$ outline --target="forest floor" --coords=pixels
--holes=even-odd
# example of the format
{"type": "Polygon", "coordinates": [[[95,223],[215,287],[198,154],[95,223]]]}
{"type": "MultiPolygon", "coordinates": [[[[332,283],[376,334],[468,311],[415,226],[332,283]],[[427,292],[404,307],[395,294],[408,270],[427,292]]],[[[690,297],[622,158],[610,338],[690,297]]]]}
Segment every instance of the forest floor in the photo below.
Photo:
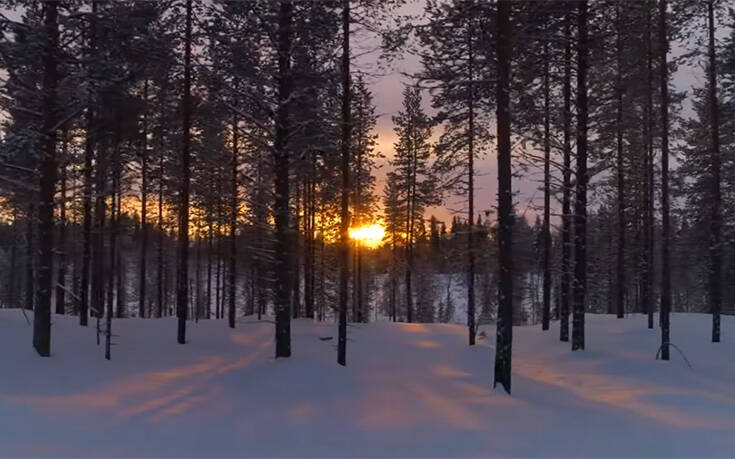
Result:
{"type": "Polygon", "coordinates": [[[558,339],[558,322],[548,333],[535,326],[514,329],[513,397],[491,388],[495,329],[486,327],[478,346],[469,349],[464,326],[378,323],[350,327],[347,368],[336,365],[336,340],[319,340],[337,334],[335,325],[298,320],[293,324],[293,357],[274,360],[273,324],[243,317],[233,331],[222,320],[190,323],[187,345],[175,344],[175,320],[116,320],[112,361],[106,361],[95,341],[94,322],[82,330],[73,317],[53,317],[52,358],[37,358],[31,346],[31,330],[19,310],[0,310],[0,456],[492,456],[732,456],[735,452],[735,317],[723,317],[723,343],[710,344],[710,316],[675,314],[672,319],[672,340],[691,362],[691,369],[674,348],[671,362],[655,361],[660,331],[647,329],[643,315],[620,320],[606,316],[587,316],[587,351],[574,353],[558,339]]]}

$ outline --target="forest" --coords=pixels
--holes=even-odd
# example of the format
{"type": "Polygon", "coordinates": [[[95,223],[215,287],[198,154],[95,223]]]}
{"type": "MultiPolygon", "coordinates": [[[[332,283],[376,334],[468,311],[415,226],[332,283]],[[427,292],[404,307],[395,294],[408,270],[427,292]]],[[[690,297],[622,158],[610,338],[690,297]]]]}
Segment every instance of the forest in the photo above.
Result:
{"type": "MultiPolygon", "coordinates": [[[[587,322],[612,315],[611,329],[630,320],[657,338],[648,358],[668,361],[691,330],[670,325],[674,315],[693,313],[709,318],[706,342],[719,343],[727,331],[722,315],[735,314],[735,4],[730,0],[157,0],[0,0],[0,309],[13,309],[26,318],[12,327],[30,327],[37,356],[57,358],[55,340],[91,328],[98,350],[110,361],[150,320],[163,322],[160,339],[191,347],[190,334],[204,321],[225,332],[260,322],[272,328],[271,357],[299,359],[300,348],[292,338],[300,320],[336,325],[319,338],[333,341],[337,365],[352,365],[352,334],[368,323],[449,324],[464,328],[463,346],[485,343],[494,349],[494,376],[486,381],[510,394],[515,329],[539,326],[548,342],[562,342],[572,351],[584,351],[594,337],[587,322]],[[408,56],[418,63],[400,75],[400,109],[384,113],[377,83],[408,56]],[[58,320],[73,320],[79,327],[53,327],[58,320]]],[[[10,347],[30,347],[31,342],[12,342],[10,347]]]]}

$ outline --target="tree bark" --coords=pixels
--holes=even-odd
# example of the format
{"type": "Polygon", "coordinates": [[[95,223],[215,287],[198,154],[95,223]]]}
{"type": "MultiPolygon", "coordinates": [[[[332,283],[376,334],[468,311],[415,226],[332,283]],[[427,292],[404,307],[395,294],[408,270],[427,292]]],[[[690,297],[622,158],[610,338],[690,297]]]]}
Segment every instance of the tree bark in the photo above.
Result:
{"type": "Polygon", "coordinates": [[[239,140],[238,135],[238,123],[236,117],[233,121],[233,146],[231,164],[230,223],[230,248],[229,261],[230,265],[229,274],[229,291],[228,322],[229,328],[235,328],[236,304],[237,254],[237,245],[236,241],[238,214],[238,183],[237,181],[239,140]]]}
{"type": "Polygon", "coordinates": [[[580,0],[578,4],[577,108],[577,137],[576,180],[574,252],[575,258],[573,293],[572,350],[583,350],[585,346],[586,273],[587,201],[587,186],[589,178],[587,171],[587,129],[588,117],[587,94],[588,52],[588,4],[587,0],[580,0]]]}
{"type": "Polygon", "coordinates": [[[57,170],[56,146],[57,88],[58,81],[57,68],[58,24],[58,4],[53,1],[44,1],[44,21],[45,37],[43,59],[43,77],[42,81],[43,105],[42,148],[40,165],[39,226],[39,278],[38,301],[34,309],[33,344],[39,355],[45,357],[50,356],[51,303],[53,275],[54,207],[54,199],[57,170]]]}
{"type": "Polygon", "coordinates": [[[661,175],[662,179],[661,192],[662,218],[661,263],[662,263],[660,319],[661,329],[661,360],[669,360],[669,344],[670,338],[669,315],[671,303],[670,247],[670,220],[669,187],[669,115],[668,66],[667,56],[669,45],[667,27],[667,12],[668,4],[667,0],[659,0],[659,35],[661,108],[661,155],[661,175]]]}
{"type": "Polygon", "coordinates": [[[563,185],[562,208],[562,250],[560,291],[560,341],[569,342],[569,326],[571,283],[571,236],[572,230],[571,207],[571,126],[572,115],[571,110],[571,80],[572,38],[571,27],[573,11],[571,5],[567,3],[564,26],[564,64],[563,87],[563,185]]]}
{"type": "Polygon", "coordinates": [[[292,84],[290,56],[292,43],[293,4],[291,0],[281,0],[278,18],[278,55],[277,108],[275,128],[275,203],[274,207],[276,232],[275,263],[276,276],[275,291],[275,327],[276,357],[291,357],[291,326],[290,322],[292,253],[290,233],[290,192],[289,188],[290,164],[288,138],[291,132],[290,115],[292,84]]]}
{"type": "Polygon", "coordinates": [[[59,229],[58,252],[58,260],[56,290],[56,314],[65,315],[66,303],[66,282],[68,255],[67,232],[67,217],[66,213],[67,201],[67,175],[68,133],[65,127],[62,131],[62,141],[61,162],[60,166],[61,170],[61,193],[59,209],[59,229]]]}
{"type": "Polygon", "coordinates": [[[146,276],[147,262],[148,240],[147,206],[148,186],[148,150],[148,78],[144,80],[144,90],[143,94],[144,102],[144,110],[141,155],[141,245],[139,275],[139,295],[138,316],[141,318],[145,317],[146,307],[146,276]]]}
{"type": "Polygon", "coordinates": [[[721,177],[720,126],[719,102],[717,92],[717,61],[715,35],[714,0],[708,0],[708,28],[709,42],[708,46],[709,64],[709,100],[710,98],[712,148],[711,167],[712,194],[711,205],[710,242],[709,251],[710,259],[709,282],[709,290],[712,318],[712,342],[720,342],[720,317],[722,302],[722,240],[721,185],[721,177]]]}
{"type": "MultiPolygon", "coordinates": [[[[93,238],[92,234],[93,218],[92,212],[93,162],[95,146],[94,132],[95,126],[95,116],[93,100],[90,96],[85,115],[85,144],[83,176],[84,180],[83,189],[83,241],[82,264],[81,282],[79,295],[80,301],[79,319],[81,326],[88,326],[90,293],[90,274],[93,238]]],[[[89,28],[88,59],[92,62],[96,55],[96,30],[97,0],[91,0],[91,14],[89,28]]]]}
{"type": "MultiPolygon", "coordinates": [[[[467,313],[468,339],[470,347],[475,345],[476,339],[475,308],[475,272],[476,268],[474,234],[475,229],[474,220],[474,183],[475,127],[474,72],[475,62],[473,42],[472,17],[468,19],[467,35],[468,57],[468,161],[468,218],[469,226],[467,236],[467,313]]],[[[474,10],[474,1],[470,6],[474,10]]]]}
{"type": "Polygon", "coordinates": [[[177,321],[178,325],[177,340],[178,344],[186,344],[186,324],[188,309],[188,293],[189,222],[190,157],[191,129],[191,59],[192,37],[192,0],[186,0],[186,11],[184,71],[184,91],[182,104],[183,130],[181,165],[182,178],[181,183],[178,234],[177,292],[177,321]]]}
{"type": "Polygon", "coordinates": [[[496,50],[498,61],[497,100],[498,190],[498,231],[499,265],[497,331],[494,378],[494,386],[501,384],[507,393],[511,393],[511,373],[513,310],[512,228],[514,219],[512,197],[511,141],[510,85],[510,71],[512,59],[512,25],[510,20],[512,3],[508,0],[497,0],[497,33],[496,50]]]}
{"type": "Polygon", "coordinates": [[[625,182],[624,159],[623,130],[623,107],[622,56],[622,24],[620,0],[616,4],[616,133],[617,159],[617,226],[618,239],[617,244],[616,282],[617,286],[616,299],[616,308],[617,318],[624,318],[625,312],[625,294],[626,290],[625,267],[626,226],[625,205],[625,182]]]}
{"type": "Polygon", "coordinates": [[[351,93],[350,72],[350,0],[342,0],[342,27],[343,31],[342,64],[342,93],[341,172],[342,178],[341,201],[341,210],[340,214],[341,224],[340,264],[339,293],[338,364],[346,366],[346,342],[348,289],[350,256],[349,251],[349,235],[350,217],[349,210],[350,176],[349,172],[350,156],[351,124],[351,105],[350,97],[351,93]]]}
{"type": "MultiPolygon", "coordinates": [[[[550,64],[549,41],[547,38],[544,43],[544,74],[543,78],[544,106],[544,204],[542,230],[543,248],[543,290],[542,323],[542,330],[548,330],[550,325],[551,293],[551,272],[550,268],[551,252],[550,209],[550,180],[551,176],[550,169],[551,156],[550,109],[550,64]]],[[[548,33],[548,23],[549,19],[547,19],[547,35],[548,33]]]]}
{"type": "Polygon", "coordinates": [[[654,325],[654,221],[654,160],[653,137],[653,67],[652,30],[652,17],[651,4],[650,0],[646,2],[647,16],[647,28],[646,51],[647,55],[646,84],[646,91],[647,97],[645,111],[646,148],[645,187],[645,221],[644,236],[645,240],[644,247],[645,255],[643,278],[642,301],[647,314],[649,329],[653,329],[654,325]]]}

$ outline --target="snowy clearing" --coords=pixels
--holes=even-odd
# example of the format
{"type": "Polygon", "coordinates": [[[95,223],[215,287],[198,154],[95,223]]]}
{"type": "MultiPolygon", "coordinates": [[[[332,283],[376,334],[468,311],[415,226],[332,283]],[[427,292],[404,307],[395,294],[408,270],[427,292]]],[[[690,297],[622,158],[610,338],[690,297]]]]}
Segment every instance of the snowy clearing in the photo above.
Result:
{"type": "Polygon", "coordinates": [[[53,357],[39,358],[30,344],[32,331],[18,310],[1,310],[0,315],[0,358],[4,374],[0,382],[0,455],[7,456],[440,456],[733,456],[735,446],[735,318],[723,317],[723,343],[710,344],[711,316],[676,314],[672,316],[672,341],[688,356],[692,370],[673,348],[671,362],[654,361],[660,330],[647,330],[644,316],[634,316],[621,320],[605,316],[587,316],[587,351],[572,353],[568,344],[558,342],[558,323],[546,334],[539,327],[514,329],[513,397],[491,390],[494,328],[483,329],[487,336],[474,348],[467,347],[465,326],[377,323],[349,327],[348,368],[336,365],[335,340],[323,341],[318,337],[336,336],[335,326],[299,320],[293,323],[293,358],[273,360],[273,323],[242,319],[234,332],[222,320],[191,323],[188,344],[175,344],[175,320],[115,320],[118,345],[113,348],[113,361],[104,361],[102,347],[95,346],[94,325],[82,330],[74,317],[53,316],[53,357]]]}

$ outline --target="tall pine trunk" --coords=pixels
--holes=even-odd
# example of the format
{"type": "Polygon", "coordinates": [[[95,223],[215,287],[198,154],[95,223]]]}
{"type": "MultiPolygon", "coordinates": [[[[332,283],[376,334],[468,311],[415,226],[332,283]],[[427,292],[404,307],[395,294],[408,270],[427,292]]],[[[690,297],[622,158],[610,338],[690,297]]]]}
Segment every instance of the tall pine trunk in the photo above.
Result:
{"type": "Polygon", "coordinates": [[[26,221],[26,260],[25,287],[24,308],[27,310],[34,310],[36,292],[36,272],[35,268],[36,260],[36,226],[34,223],[36,219],[36,207],[33,201],[29,206],[26,221]]]}
{"type": "Polygon", "coordinates": [[[230,328],[235,328],[236,304],[237,255],[237,246],[236,242],[238,213],[238,187],[237,183],[239,138],[238,137],[238,125],[236,117],[233,121],[233,138],[231,166],[230,214],[230,246],[229,261],[230,265],[229,274],[229,294],[228,317],[228,324],[230,328]]]}
{"type": "Polygon", "coordinates": [[[667,57],[669,45],[667,27],[667,12],[668,4],[667,0],[660,0],[659,7],[659,44],[660,62],[659,66],[660,76],[661,104],[661,181],[662,230],[661,251],[661,261],[662,265],[661,282],[660,322],[661,330],[661,358],[669,361],[669,344],[670,338],[669,315],[671,304],[670,244],[670,216],[669,193],[669,117],[668,62],[667,57]]]}
{"type": "MultiPolygon", "coordinates": [[[[470,347],[475,345],[476,339],[475,308],[475,272],[476,268],[474,234],[475,229],[474,220],[474,188],[475,124],[474,75],[475,61],[473,41],[472,16],[468,20],[467,34],[468,58],[468,139],[468,167],[467,171],[468,177],[468,217],[469,227],[467,235],[467,312],[468,338],[470,347]]],[[[475,8],[473,2],[470,8],[475,8]]]]}
{"type": "Polygon", "coordinates": [[[498,232],[499,266],[497,332],[494,378],[494,385],[501,384],[507,393],[511,393],[511,369],[513,322],[513,303],[512,230],[514,221],[512,198],[510,87],[510,72],[512,57],[512,49],[511,0],[497,0],[497,29],[496,50],[498,62],[497,97],[497,115],[498,209],[498,232]]]}
{"type": "Polygon", "coordinates": [[[290,233],[290,192],[289,188],[290,168],[290,160],[288,140],[291,131],[290,122],[290,113],[292,85],[291,68],[291,58],[293,11],[293,4],[291,0],[281,0],[278,18],[278,59],[277,104],[274,151],[275,155],[275,201],[274,208],[276,232],[275,261],[276,280],[275,285],[275,327],[276,357],[291,357],[291,326],[290,319],[292,254],[290,233]]]}
{"type": "Polygon", "coordinates": [[[560,293],[560,341],[569,342],[569,323],[571,292],[571,272],[572,268],[571,251],[572,222],[571,213],[571,125],[572,118],[571,107],[572,36],[571,29],[573,10],[568,2],[565,7],[566,11],[564,25],[564,64],[563,87],[563,185],[562,208],[562,249],[560,293]]]}
{"type": "MultiPolygon", "coordinates": [[[[542,319],[542,330],[548,330],[550,323],[551,295],[551,274],[550,270],[551,246],[550,215],[550,182],[551,176],[550,172],[551,152],[550,111],[550,68],[549,39],[544,40],[544,65],[543,85],[544,99],[544,204],[542,230],[543,238],[543,296],[542,319]]],[[[548,21],[547,23],[547,34],[548,32],[548,21]]]]}
{"type": "Polygon", "coordinates": [[[61,171],[61,192],[59,210],[59,215],[60,219],[59,226],[58,253],[58,262],[56,286],[56,313],[64,315],[66,307],[66,280],[68,259],[67,226],[67,217],[66,213],[67,203],[67,166],[68,144],[68,133],[65,127],[62,132],[61,171]]]}
{"type": "Polygon", "coordinates": [[[146,78],[144,82],[144,90],[143,94],[144,104],[143,130],[142,134],[141,157],[141,245],[139,275],[139,295],[138,316],[141,318],[145,317],[146,309],[146,276],[147,262],[148,240],[147,206],[148,188],[148,142],[148,79],[146,78]]]}
{"type": "Polygon", "coordinates": [[[714,0],[708,0],[708,29],[709,41],[708,45],[709,65],[709,100],[710,98],[712,148],[711,155],[711,179],[712,185],[710,235],[709,253],[710,257],[709,282],[709,291],[712,319],[712,342],[720,342],[720,317],[722,301],[722,225],[721,202],[722,198],[721,191],[721,169],[719,104],[717,92],[717,61],[715,35],[714,0]]]}
{"type": "Polygon", "coordinates": [[[182,142],[180,203],[178,229],[177,291],[177,342],[183,345],[186,341],[186,323],[188,312],[189,281],[188,276],[189,242],[189,204],[190,170],[191,116],[191,59],[192,37],[192,0],[186,0],[186,11],[184,71],[184,91],[182,105],[182,118],[183,137],[182,142]]]}
{"type": "Polygon", "coordinates": [[[651,8],[652,2],[648,0],[646,6],[647,31],[646,48],[647,59],[646,68],[645,140],[646,144],[645,161],[646,165],[645,170],[646,176],[644,182],[645,190],[644,249],[644,263],[642,300],[648,319],[648,328],[653,330],[654,324],[654,213],[654,160],[653,137],[653,69],[652,26],[652,13],[651,8]]]}
{"type": "Polygon", "coordinates": [[[582,0],[578,2],[577,87],[577,141],[575,219],[574,252],[575,259],[573,293],[572,350],[584,350],[585,344],[586,273],[587,203],[587,185],[589,179],[587,169],[587,143],[588,117],[587,94],[588,52],[588,4],[587,0],[582,0]]]}
{"type": "Polygon", "coordinates": [[[616,283],[617,287],[616,298],[616,308],[617,318],[624,318],[625,310],[625,294],[626,290],[625,271],[626,221],[625,210],[625,182],[624,159],[623,128],[623,105],[622,56],[623,52],[621,6],[619,0],[616,4],[616,129],[617,164],[617,244],[616,283]]]}
{"type": "Polygon", "coordinates": [[[346,342],[348,289],[349,275],[349,229],[350,223],[349,204],[350,182],[349,166],[350,162],[351,117],[350,94],[351,96],[350,79],[350,0],[342,0],[342,26],[343,32],[342,65],[342,85],[341,168],[342,181],[340,218],[341,222],[339,297],[338,311],[339,315],[338,336],[338,364],[346,366],[346,342]]]}
{"type": "MultiPolygon", "coordinates": [[[[90,273],[93,241],[92,228],[93,224],[92,203],[93,175],[93,162],[95,145],[94,138],[95,121],[94,98],[88,96],[85,118],[85,139],[84,156],[83,185],[83,238],[81,283],[79,292],[80,302],[79,318],[81,326],[88,326],[90,293],[90,273]]],[[[89,25],[88,58],[92,63],[96,56],[96,30],[97,0],[91,0],[91,15],[89,25]]]]}
{"type": "Polygon", "coordinates": [[[157,238],[157,281],[156,318],[161,318],[164,314],[164,244],[165,234],[163,226],[163,209],[164,187],[164,158],[163,147],[159,153],[159,177],[157,203],[157,229],[158,233],[157,238]]]}
{"type": "Polygon", "coordinates": [[[58,26],[58,4],[54,1],[44,1],[44,41],[42,89],[43,95],[42,149],[40,165],[39,223],[39,277],[38,300],[34,310],[33,345],[40,356],[50,357],[51,305],[53,275],[54,225],[54,199],[57,170],[56,145],[57,87],[58,83],[57,66],[58,26]]]}

